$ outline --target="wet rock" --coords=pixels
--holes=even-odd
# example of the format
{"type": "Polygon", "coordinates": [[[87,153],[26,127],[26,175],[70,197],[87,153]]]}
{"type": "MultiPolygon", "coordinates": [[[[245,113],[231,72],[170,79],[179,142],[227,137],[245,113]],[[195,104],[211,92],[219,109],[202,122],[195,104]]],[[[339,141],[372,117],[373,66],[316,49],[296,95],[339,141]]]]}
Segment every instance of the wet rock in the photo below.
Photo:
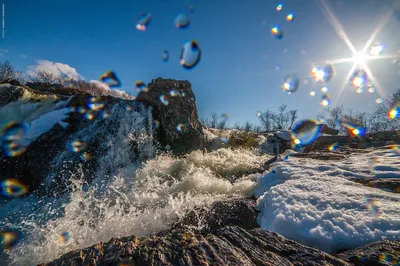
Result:
{"type": "Polygon", "coordinates": [[[367,186],[377,188],[395,193],[400,193],[400,179],[398,178],[376,178],[372,179],[358,178],[353,178],[355,179],[351,179],[351,180],[364,185],[367,186]]]}
{"type": "Polygon", "coordinates": [[[278,234],[258,228],[256,229],[248,230],[235,226],[229,226],[217,230],[213,233],[194,233],[183,230],[141,238],[131,237],[113,239],[106,243],[101,243],[85,249],[69,252],[53,262],[41,264],[42,266],[63,265],[122,265],[119,263],[126,263],[123,265],[225,265],[332,265],[352,265],[342,260],[313,248],[307,247],[296,242],[289,240],[278,234]]]}
{"type": "Polygon", "coordinates": [[[369,266],[378,265],[400,265],[400,241],[389,241],[385,240],[365,245],[355,249],[353,249],[336,254],[337,257],[354,265],[371,265],[369,266]]]}
{"type": "Polygon", "coordinates": [[[18,80],[11,78],[7,80],[6,80],[0,83],[3,84],[9,84],[15,86],[21,86],[21,84],[18,80]]]}
{"type": "Polygon", "coordinates": [[[172,226],[172,230],[180,229],[184,229],[192,231],[205,231],[212,232],[224,226],[239,226],[245,229],[251,229],[259,227],[257,220],[258,211],[256,209],[256,198],[249,198],[247,199],[235,199],[215,202],[210,206],[205,208],[194,210],[190,212],[172,226]]]}
{"type": "Polygon", "coordinates": [[[4,106],[12,102],[14,102],[21,98],[24,94],[24,88],[20,86],[16,86],[9,84],[0,84],[0,107],[4,106]]]}
{"type": "Polygon", "coordinates": [[[199,122],[195,100],[195,96],[192,90],[191,85],[188,81],[179,81],[171,79],[167,79],[157,78],[147,85],[148,90],[141,91],[136,98],[137,101],[153,108],[152,112],[154,120],[160,125],[157,128],[157,138],[162,146],[169,145],[173,153],[180,155],[204,147],[205,139],[201,123],[199,122]]]}

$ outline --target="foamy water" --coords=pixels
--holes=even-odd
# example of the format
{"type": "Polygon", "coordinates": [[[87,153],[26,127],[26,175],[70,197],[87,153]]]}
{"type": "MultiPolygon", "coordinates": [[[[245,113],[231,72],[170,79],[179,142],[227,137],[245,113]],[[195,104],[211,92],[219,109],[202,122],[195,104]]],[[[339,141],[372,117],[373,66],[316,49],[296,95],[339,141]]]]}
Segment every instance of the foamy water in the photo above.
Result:
{"type": "MultiPolygon", "coordinates": [[[[112,168],[115,175],[104,180],[104,169],[99,169],[94,184],[89,186],[85,185],[83,171],[77,169],[71,176],[73,189],[70,194],[58,199],[38,199],[33,196],[14,200],[1,207],[5,225],[23,232],[23,239],[10,253],[14,265],[30,265],[50,261],[69,251],[86,247],[113,238],[133,235],[144,236],[167,229],[188,211],[201,206],[206,206],[217,200],[238,196],[251,195],[256,181],[256,175],[242,175],[252,169],[260,167],[267,157],[258,155],[251,151],[223,149],[208,153],[195,151],[180,159],[164,153],[146,161],[137,159],[143,155],[137,154],[132,161],[126,141],[112,143],[124,135],[123,140],[143,139],[138,150],[147,155],[155,151],[149,133],[138,132],[138,128],[126,126],[130,123],[125,123],[117,130],[118,134],[107,141],[109,150],[101,160],[103,164],[102,168],[112,168]],[[59,236],[64,232],[68,232],[68,241],[59,236]]],[[[65,158],[66,154],[62,154],[60,158],[65,158]]],[[[56,162],[62,161],[59,157],[56,162]]]]}

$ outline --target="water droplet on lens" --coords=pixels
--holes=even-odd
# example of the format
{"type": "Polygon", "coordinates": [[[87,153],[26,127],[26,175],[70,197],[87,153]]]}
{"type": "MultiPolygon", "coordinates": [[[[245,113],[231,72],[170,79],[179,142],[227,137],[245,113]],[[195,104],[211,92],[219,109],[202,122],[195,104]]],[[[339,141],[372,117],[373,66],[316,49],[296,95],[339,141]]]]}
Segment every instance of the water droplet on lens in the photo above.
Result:
{"type": "Polygon", "coordinates": [[[74,152],[79,152],[83,151],[87,148],[87,144],[83,142],[79,141],[73,141],[70,145],[70,150],[74,152]]]}
{"type": "Polygon", "coordinates": [[[183,131],[183,127],[184,128],[183,124],[179,124],[176,126],[176,130],[180,133],[184,132],[183,131]]]}
{"type": "Polygon", "coordinates": [[[310,96],[315,96],[316,94],[316,92],[315,91],[311,91],[310,94],[310,96]]]}
{"type": "Polygon", "coordinates": [[[334,65],[328,64],[321,68],[319,67],[314,67],[312,70],[312,74],[317,82],[330,82],[335,74],[335,70],[333,66],[334,65]]]}
{"type": "Polygon", "coordinates": [[[22,238],[22,234],[18,232],[14,231],[2,231],[4,232],[0,232],[0,247],[3,249],[8,251],[12,249],[22,238]]]}
{"type": "Polygon", "coordinates": [[[160,95],[159,98],[162,104],[164,105],[168,105],[168,101],[166,97],[164,95],[160,95]]]}
{"type": "Polygon", "coordinates": [[[379,43],[376,43],[372,46],[371,47],[369,52],[371,56],[379,56],[382,51],[383,51],[384,47],[385,46],[379,43]]]}
{"type": "Polygon", "coordinates": [[[141,31],[145,31],[151,19],[151,14],[149,13],[144,12],[140,14],[137,21],[136,28],[141,31]]]}
{"type": "Polygon", "coordinates": [[[66,244],[69,241],[70,237],[68,232],[62,232],[62,233],[58,235],[59,239],[62,244],[66,244]]]}
{"type": "Polygon", "coordinates": [[[86,161],[90,160],[91,159],[91,155],[87,152],[85,152],[80,155],[81,160],[86,161]]]}
{"type": "Polygon", "coordinates": [[[351,83],[354,88],[356,88],[356,89],[365,87],[365,84],[366,86],[368,80],[367,75],[365,71],[361,69],[359,69],[354,72],[351,78],[351,83]]]}
{"type": "Polygon", "coordinates": [[[356,92],[360,94],[363,92],[363,88],[361,87],[357,89],[356,92]]]}
{"type": "Polygon", "coordinates": [[[330,98],[328,94],[323,94],[321,98],[322,98],[321,105],[325,107],[329,105],[330,103],[330,98]]]}
{"type": "Polygon", "coordinates": [[[179,94],[176,90],[172,89],[169,91],[169,94],[173,97],[180,95],[179,94]]]}
{"type": "Polygon", "coordinates": [[[100,80],[110,87],[117,87],[121,85],[121,84],[115,73],[116,72],[110,71],[106,71],[100,78],[100,80]]]}
{"type": "Polygon", "coordinates": [[[314,142],[316,138],[317,138],[321,128],[320,124],[316,121],[307,119],[308,120],[302,120],[296,123],[293,128],[292,130],[292,134],[295,140],[295,144],[300,144],[305,145],[309,144],[314,142]],[[296,142],[298,139],[297,143],[296,142]]]}
{"type": "Polygon", "coordinates": [[[278,6],[276,8],[277,11],[281,11],[283,7],[283,4],[278,4],[278,6]]]}
{"type": "Polygon", "coordinates": [[[169,58],[169,54],[168,50],[164,49],[162,56],[162,60],[165,62],[167,62],[169,58]]]}
{"type": "Polygon", "coordinates": [[[25,152],[26,148],[21,142],[23,138],[27,131],[27,126],[23,123],[19,123],[12,121],[4,126],[0,131],[0,139],[2,139],[2,147],[4,152],[7,157],[16,157],[21,155],[25,152]]]}
{"type": "Polygon", "coordinates": [[[22,196],[28,192],[28,188],[18,180],[16,179],[7,179],[0,182],[0,195],[7,197],[18,197],[22,196]]]}
{"type": "Polygon", "coordinates": [[[370,211],[373,216],[378,217],[381,215],[381,211],[380,204],[377,200],[366,197],[365,198],[365,207],[370,211]]]}
{"type": "Polygon", "coordinates": [[[322,87],[321,90],[321,91],[325,93],[328,92],[328,88],[325,86],[326,87],[322,87]]]}
{"type": "Polygon", "coordinates": [[[181,28],[182,29],[188,27],[190,23],[189,17],[187,15],[183,14],[178,14],[175,19],[174,22],[174,23],[177,28],[181,28]]]}
{"type": "Polygon", "coordinates": [[[259,110],[256,114],[257,117],[261,117],[262,114],[259,110]]]}
{"type": "Polygon", "coordinates": [[[274,26],[271,30],[271,32],[274,37],[279,40],[282,39],[284,35],[282,30],[281,30],[279,26],[274,26]]]}
{"type": "Polygon", "coordinates": [[[193,41],[189,41],[184,44],[181,50],[180,57],[180,63],[183,67],[187,69],[191,69],[199,63],[201,56],[201,50],[198,43],[196,41],[192,40],[193,41]]]}
{"type": "Polygon", "coordinates": [[[135,86],[138,92],[142,91],[147,92],[148,92],[149,89],[148,88],[144,82],[140,80],[135,82],[135,86]]]}
{"type": "Polygon", "coordinates": [[[383,103],[383,99],[381,98],[377,98],[376,101],[377,104],[379,104],[383,103]]]}
{"type": "Polygon", "coordinates": [[[294,19],[294,15],[295,14],[291,13],[287,15],[286,20],[288,21],[292,21],[294,19]]]}
{"type": "Polygon", "coordinates": [[[282,87],[286,92],[291,93],[297,91],[298,88],[300,83],[299,78],[298,78],[294,75],[287,75],[284,81],[284,83],[282,87]]]}
{"type": "Polygon", "coordinates": [[[157,129],[159,128],[160,124],[161,123],[157,120],[155,120],[154,123],[154,128],[157,129]]]}

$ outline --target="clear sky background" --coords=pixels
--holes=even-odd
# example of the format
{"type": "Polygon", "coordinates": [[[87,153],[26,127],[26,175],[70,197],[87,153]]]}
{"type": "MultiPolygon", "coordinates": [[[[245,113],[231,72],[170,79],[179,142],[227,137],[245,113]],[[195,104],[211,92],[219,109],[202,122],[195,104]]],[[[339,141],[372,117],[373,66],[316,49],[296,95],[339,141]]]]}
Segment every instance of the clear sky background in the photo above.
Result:
{"type": "MultiPolygon", "coordinates": [[[[3,0],[5,8],[5,38],[0,40],[0,60],[10,60],[18,70],[27,71],[42,60],[66,64],[72,67],[86,80],[98,79],[101,74],[110,69],[116,72],[123,84],[121,88],[135,95],[134,81],[141,80],[148,82],[158,77],[190,80],[195,93],[200,117],[210,116],[212,112],[229,113],[229,123],[257,122],[256,111],[264,111],[268,108],[275,109],[282,104],[287,104],[290,109],[298,109],[302,118],[314,117],[321,108],[321,84],[317,84],[309,77],[313,63],[322,63],[327,60],[353,56],[351,52],[337,33],[315,0],[290,0],[284,1],[260,0],[192,0],[195,7],[193,14],[189,10],[187,0],[115,0],[111,1],[91,0],[3,0]],[[202,50],[201,62],[191,70],[184,69],[179,63],[179,55],[182,45],[189,40],[197,40],[202,50]],[[287,74],[294,74],[301,78],[301,85],[297,92],[289,95],[280,88],[287,74]],[[147,30],[142,32],[135,27],[138,16],[144,11],[151,13],[152,19],[147,30]],[[173,22],[176,15],[183,12],[190,16],[190,26],[184,30],[176,28],[173,22]],[[284,39],[278,40],[272,36],[270,30],[276,23],[284,30],[284,39]],[[161,59],[164,48],[169,50],[170,60],[164,63],[161,59]],[[296,18],[292,21],[286,21],[286,15],[293,11],[296,18]],[[279,13],[275,8],[280,2],[284,6],[279,13]],[[308,94],[315,89],[317,93],[313,98],[308,94]]],[[[350,40],[357,50],[361,50],[381,19],[394,9],[397,0],[326,0],[327,5],[342,25],[350,40]]],[[[359,94],[347,83],[343,94],[339,97],[343,82],[353,63],[345,63],[336,66],[337,74],[328,85],[331,98],[331,106],[338,104],[361,111],[372,111],[376,106],[375,100],[381,96],[377,93],[364,92],[359,94]]],[[[376,85],[384,98],[400,86],[400,59],[370,60],[369,65],[380,86],[376,85]]],[[[374,39],[385,45],[382,54],[400,55],[400,14],[393,13],[374,39]]]]}

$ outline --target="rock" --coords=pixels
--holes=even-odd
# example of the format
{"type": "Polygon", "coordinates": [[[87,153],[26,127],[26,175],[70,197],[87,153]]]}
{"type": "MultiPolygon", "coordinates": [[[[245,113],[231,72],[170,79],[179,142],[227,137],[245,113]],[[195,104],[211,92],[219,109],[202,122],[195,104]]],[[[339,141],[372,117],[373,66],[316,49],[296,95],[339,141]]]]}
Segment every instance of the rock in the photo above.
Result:
{"type": "Polygon", "coordinates": [[[395,193],[400,193],[400,179],[398,178],[376,178],[372,179],[358,178],[353,178],[355,179],[351,179],[351,180],[364,185],[366,186],[373,187],[381,189],[395,193]]]}
{"type": "Polygon", "coordinates": [[[41,264],[42,266],[65,265],[181,265],[253,265],[352,265],[342,260],[313,248],[308,247],[287,239],[276,233],[270,232],[259,228],[248,230],[235,226],[229,226],[217,230],[213,233],[194,233],[183,230],[140,238],[134,236],[117,239],[112,239],[106,243],[101,243],[85,249],[69,252],[53,262],[41,264]]]}
{"type": "Polygon", "coordinates": [[[354,265],[400,265],[400,241],[391,241],[385,240],[365,245],[361,247],[336,254],[337,257],[354,265]]]}
{"type": "Polygon", "coordinates": [[[21,86],[21,83],[19,81],[12,78],[9,79],[2,82],[0,83],[3,84],[9,84],[15,86],[21,86]]]}
{"type": "Polygon", "coordinates": [[[187,81],[179,81],[171,79],[167,79],[157,78],[148,85],[148,90],[141,91],[136,98],[137,101],[153,108],[153,117],[159,125],[157,129],[157,138],[162,146],[169,145],[174,154],[180,155],[204,147],[205,139],[201,123],[199,121],[195,101],[195,96],[191,88],[191,84],[187,81]]]}
{"type": "Polygon", "coordinates": [[[17,86],[9,84],[0,84],[0,107],[4,106],[8,104],[16,101],[20,99],[24,94],[24,88],[20,86],[17,86]]]}
{"type": "Polygon", "coordinates": [[[180,229],[195,231],[203,231],[212,232],[224,226],[239,226],[247,230],[259,227],[257,220],[258,212],[256,209],[256,198],[249,198],[247,199],[237,199],[214,202],[210,207],[208,207],[191,211],[180,220],[175,223],[172,227],[173,230],[180,229]]]}
{"type": "Polygon", "coordinates": [[[68,95],[68,96],[75,95],[81,95],[90,96],[92,95],[88,93],[81,90],[78,90],[73,88],[69,88],[64,86],[60,84],[50,84],[35,82],[30,82],[26,83],[26,86],[41,93],[47,94],[68,95]]]}
{"type": "Polygon", "coordinates": [[[320,160],[341,160],[347,158],[348,156],[347,154],[334,152],[312,152],[308,153],[294,153],[289,156],[291,156],[299,158],[306,158],[320,160]]]}
{"type": "Polygon", "coordinates": [[[320,123],[321,127],[320,133],[324,134],[333,135],[338,135],[339,131],[329,127],[325,124],[321,124],[320,123]]]}

